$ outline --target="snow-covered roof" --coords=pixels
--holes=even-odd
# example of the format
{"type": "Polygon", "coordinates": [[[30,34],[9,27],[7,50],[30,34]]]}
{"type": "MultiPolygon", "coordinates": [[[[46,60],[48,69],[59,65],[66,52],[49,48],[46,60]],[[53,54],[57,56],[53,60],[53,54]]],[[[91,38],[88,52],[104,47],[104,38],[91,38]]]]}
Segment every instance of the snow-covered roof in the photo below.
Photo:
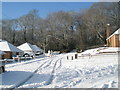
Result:
{"type": "Polygon", "coordinates": [[[1,41],[0,44],[0,49],[1,51],[5,51],[18,52],[23,52],[15,46],[6,41],[1,41]]]}
{"type": "Polygon", "coordinates": [[[116,34],[120,34],[120,28],[116,31],[105,40],[107,40],[112,37],[112,36],[116,34]]]}
{"type": "Polygon", "coordinates": [[[111,47],[107,48],[99,51],[102,52],[116,52],[120,51],[120,47],[111,47]]]}
{"type": "Polygon", "coordinates": [[[21,50],[26,51],[36,51],[31,44],[26,42],[26,43],[23,44],[17,47],[18,48],[21,50]]]}
{"type": "Polygon", "coordinates": [[[42,49],[35,45],[32,45],[35,50],[38,51],[44,51],[42,49]]]}
{"type": "Polygon", "coordinates": [[[6,40],[0,39],[0,43],[1,42],[6,40]]]}

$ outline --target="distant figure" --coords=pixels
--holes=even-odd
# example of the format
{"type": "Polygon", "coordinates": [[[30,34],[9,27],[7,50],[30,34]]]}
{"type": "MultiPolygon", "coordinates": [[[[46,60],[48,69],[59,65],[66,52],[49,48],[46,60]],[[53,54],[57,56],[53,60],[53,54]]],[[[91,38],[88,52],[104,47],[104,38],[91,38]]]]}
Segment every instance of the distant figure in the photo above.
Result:
{"type": "Polygon", "coordinates": [[[48,56],[50,56],[51,52],[52,51],[48,50],[48,56]]]}
{"type": "Polygon", "coordinates": [[[18,55],[17,54],[18,62],[22,62],[20,60],[20,56],[18,55]]]}

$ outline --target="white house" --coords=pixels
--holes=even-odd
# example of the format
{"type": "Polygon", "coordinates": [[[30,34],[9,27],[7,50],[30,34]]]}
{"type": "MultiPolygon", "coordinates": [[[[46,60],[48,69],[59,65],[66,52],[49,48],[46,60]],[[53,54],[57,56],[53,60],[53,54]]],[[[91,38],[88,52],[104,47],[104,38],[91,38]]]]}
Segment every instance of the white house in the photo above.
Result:
{"type": "Polygon", "coordinates": [[[0,50],[6,53],[3,55],[3,59],[12,59],[13,56],[20,55],[24,52],[23,51],[17,48],[17,47],[6,41],[1,41],[0,44],[0,50]]]}
{"type": "Polygon", "coordinates": [[[36,45],[32,45],[36,53],[43,53],[43,50],[36,45]]]}
{"type": "Polygon", "coordinates": [[[36,51],[34,47],[29,43],[28,44],[27,42],[17,47],[18,48],[23,51],[24,51],[24,55],[26,53],[30,55],[34,55],[36,51]]]}

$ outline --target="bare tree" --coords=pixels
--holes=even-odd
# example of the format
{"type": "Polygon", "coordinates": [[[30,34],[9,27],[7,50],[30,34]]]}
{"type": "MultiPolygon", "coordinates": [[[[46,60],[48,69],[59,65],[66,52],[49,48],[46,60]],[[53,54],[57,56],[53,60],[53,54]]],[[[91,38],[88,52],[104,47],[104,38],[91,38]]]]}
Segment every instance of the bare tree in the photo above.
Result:
{"type": "Polygon", "coordinates": [[[43,48],[47,51],[48,49],[66,51],[64,52],[70,51],[77,48],[83,50],[88,48],[92,46],[95,46],[104,45],[106,40],[106,24],[111,24],[111,33],[113,33],[116,29],[120,28],[120,14],[119,12],[120,8],[120,4],[116,2],[117,3],[113,2],[109,3],[99,2],[100,3],[95,3],[88,9],[81,12],[67,11],[68,12],[62,11],[60,11],[49,14],[45,19],[40,18],[40,17],[37,10],[32,10],[27,14],[22,16],[17,19],[11,20],[4,20],[2,21],[3,25],[2,24],[3,32],[3,39],[7,40],[16,45],[19,45],[25,42],[29,42],[33,44],[37,44],[39,46],[43,48]]]}

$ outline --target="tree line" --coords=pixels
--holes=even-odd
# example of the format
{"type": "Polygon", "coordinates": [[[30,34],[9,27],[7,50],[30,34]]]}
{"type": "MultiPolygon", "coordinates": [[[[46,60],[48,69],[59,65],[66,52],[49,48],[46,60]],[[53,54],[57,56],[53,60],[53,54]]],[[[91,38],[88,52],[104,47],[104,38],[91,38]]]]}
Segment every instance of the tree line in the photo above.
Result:
{"type": "Polygon", "coordinates": [[[106,2],[108,3],[102,2],[97,2],[99,3],[95,3],[88,9],[77,12],[73,11],[60,11],[52,13],[51,13],[44,19],[40,17],[38,13],[39,11],[35,9],[32,10],[27,13],[27,14],[20,17],[16,19],[6,19],[2,20],[2,39],[5,40],[6,40],[13,44],[17,46],[22,44],[26,42],[28,42],[32,44],[35,44],[42,48],[46,50],[46,51],[50,49],[51,50],[59,50],[62,52],[68,52],[74,49],[80,50],[84,50],[93,46],[102,46],[106,44],[106,24],[110,23],[111,33],[112,33],[119,28],[120,28],[120,3],[116,2],[106,2]]]}

